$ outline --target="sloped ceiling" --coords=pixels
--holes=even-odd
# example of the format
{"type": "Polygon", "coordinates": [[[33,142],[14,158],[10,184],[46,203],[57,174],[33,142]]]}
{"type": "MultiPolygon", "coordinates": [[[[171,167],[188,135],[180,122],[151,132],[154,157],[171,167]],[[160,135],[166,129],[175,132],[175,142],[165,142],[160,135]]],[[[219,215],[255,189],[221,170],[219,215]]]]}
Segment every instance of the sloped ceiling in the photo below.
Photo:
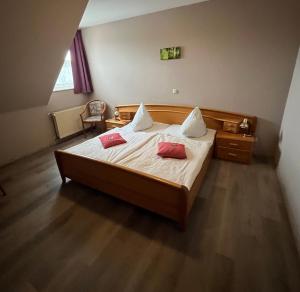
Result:
{"type": "Polygon", "coordinates": [[[119,20],[160,11],[177,7],[184,6],[201,2],[207,1],[209,0],[150,0],[146,1],[138,0],[89,0],[88,4],[80,24],[79,26],[83,28],[100,24],[102,24],[119,20]]]}
{"type": "Polygon", "coordinates": [[[62,0],[58,1],[48,0],[28,0],[26,1],[5,1],[1,3],[0,20],[0,112],[5,112],[44,105],[48,103],[53,87],[67,51],[80,22],[88,0],[62,0]]]}

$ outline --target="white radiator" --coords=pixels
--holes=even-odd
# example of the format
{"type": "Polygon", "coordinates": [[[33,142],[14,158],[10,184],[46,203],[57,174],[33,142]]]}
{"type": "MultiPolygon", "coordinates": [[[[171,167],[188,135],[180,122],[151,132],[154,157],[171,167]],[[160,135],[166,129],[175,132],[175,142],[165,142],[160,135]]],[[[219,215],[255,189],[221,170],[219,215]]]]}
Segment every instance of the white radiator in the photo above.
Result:
{"type": "Polygon", "coordinates": [[[85,105],[81,105],[83,106],[79,106],[51,113],[53,120],[57,137],[61,139],[79,132],[83,130],[80,115],[84,110],[85,109],[85,105]]]}

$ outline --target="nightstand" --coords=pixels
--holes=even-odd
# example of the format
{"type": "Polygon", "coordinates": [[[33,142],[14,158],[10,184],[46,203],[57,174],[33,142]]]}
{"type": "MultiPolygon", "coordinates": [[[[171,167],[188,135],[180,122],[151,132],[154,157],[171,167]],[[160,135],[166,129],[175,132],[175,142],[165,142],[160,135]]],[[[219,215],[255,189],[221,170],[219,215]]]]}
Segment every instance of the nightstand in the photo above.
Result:
{"type": "Polygon", "coordinates": [[[227,160],[243,163],[250,164],[252,157],[254,148],[254,144],[257,138],[253,136],[247,136],[245,137],[241,134],[235,134],[222,131],[218,131],[216,136],[215,155],[217,158],[227,160]]]}
{"type": "Polygon", "coordinates": [[[129,120],[121,120],[109,119],[105,121],[106,126],[106,130],[110,130],[117,127],[119,128],[124,126],[128,124],[131,121],[129,120]]]}

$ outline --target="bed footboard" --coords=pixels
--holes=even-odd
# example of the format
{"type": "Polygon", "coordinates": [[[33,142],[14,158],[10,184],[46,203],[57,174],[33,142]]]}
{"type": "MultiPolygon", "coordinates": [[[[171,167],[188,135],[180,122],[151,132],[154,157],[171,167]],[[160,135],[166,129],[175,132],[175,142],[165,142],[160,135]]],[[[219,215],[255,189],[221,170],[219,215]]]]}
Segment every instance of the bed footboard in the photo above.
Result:
{"type": "Polygon", "coordinates": [[[189,193],[188,189],[184,186],[153,176],[115,164],[99,161],[57,150],[55,156],[62,180],[65,184],[67,177],[75,181],[116,197],[138,206],[162,215],[178,222],[181,229],[185,230],[189,210],[188,205],[188,199],[189,193]]]}

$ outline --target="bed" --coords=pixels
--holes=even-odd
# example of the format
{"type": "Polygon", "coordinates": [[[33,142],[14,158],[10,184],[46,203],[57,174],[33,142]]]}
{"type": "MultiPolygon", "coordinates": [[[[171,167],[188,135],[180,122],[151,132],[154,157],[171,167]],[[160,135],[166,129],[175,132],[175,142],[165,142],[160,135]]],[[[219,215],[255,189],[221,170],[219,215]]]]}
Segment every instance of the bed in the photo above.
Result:
{"type": "MultiPolygon", "coordinates": [[[[208,128],[208,133],[203,137],[196,139],[191,139],[180,136],[178,128],[193,108],[188,106],[162,105],[146,105],[148,111],[155,122],[151,129],[140,132],[132,132],[129,124],[121,129],[114,129],[110,132],[119,132],[127,140],[126,144],[120,145],[107,149],[101,149],[98,136],[68,149],[55,151],[55,156],[63,183],[65,183],[67,178],[109,194],[133,204],[159,214],[176,221],[181,229],[185,230],[188,216],[192,208],[196,196],[201,186],[213,154],[215,131],[222,129],[224,121],[241,120],[247,116],[238,114],[206,109],[200,109],[208,128]],[[159,159],[155,154],[155,147],[159,141],[181,142],[188,146],[187,160],[181,161],[159,159]]],[[[125,105],[116,107],[120,113],[121,119],[132,120],[139,105],[125,105]]]]}

